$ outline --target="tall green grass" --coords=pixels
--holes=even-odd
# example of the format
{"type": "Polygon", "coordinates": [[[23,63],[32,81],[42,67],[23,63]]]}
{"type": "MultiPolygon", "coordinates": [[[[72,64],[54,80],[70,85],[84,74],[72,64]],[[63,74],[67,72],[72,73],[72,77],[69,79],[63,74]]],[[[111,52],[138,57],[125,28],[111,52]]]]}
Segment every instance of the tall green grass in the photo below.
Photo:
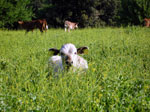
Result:
{"type": "Polygon", "coordinates": [[[38,30],[34,32],[29,32],[26,36],[24,31],[0,31],[0,111],[5,112],[23,111],[34,112],[45,112],[60,111],[69,112],[76,111],[78,112],[87,111],[91,112],[96,111],[105,111],[114,112],[133,111],[139,112],[150,111],[150,29],[138,27],[129,27],[125,28],[110,28],[88,29],[80,29],[69,32],[71,33],[66,32],[62,29],[49,29],[47,33],[41,34],[38,30]],[[72,43],[76,45],[76,47],[87,46],[89,47],[89,53],[83,56],[88,62],[89,68],[87,72],[81,74],[69,72],[64,74],[60,74],[58,79],[51,75],[47,77],[48,71],[48,60],[49,58],[48,49],[54,47],[59,48],[66,43],[72,43]]]}

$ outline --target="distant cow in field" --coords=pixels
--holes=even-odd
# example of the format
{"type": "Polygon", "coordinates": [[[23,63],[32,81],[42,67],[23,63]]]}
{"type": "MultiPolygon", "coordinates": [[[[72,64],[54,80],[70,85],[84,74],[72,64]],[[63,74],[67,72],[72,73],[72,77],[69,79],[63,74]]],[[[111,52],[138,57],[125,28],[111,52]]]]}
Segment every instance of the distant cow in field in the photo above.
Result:
{"type": "Polygon", "coordinates": [[[150,19],[149,18],[145,18],[144,21],[145,21],[145,25],[146,27],[150,27],[150,19]]]}
{"type": "Polygon", "coordinates": [[[65,21],[64,25],[65,29],[65,33],[66,32],[68,28],[68,32],[70,32],[70,28],[72,30],[76,28],[78,28],[78,23],[71,22],[69,21],[65,21]]]}
{"type": "Polygon", "coordinates": [[[39,19],[39,20],[25,21],[18,21],[18,22],[21,26],[22,28],[26,30],[26,33],[30,31],[32,31],[32,33],[34,29],[39,29],[42,33],[45,29],[45,32],[48,28],[47,21],[44,19],[39,19]]]}

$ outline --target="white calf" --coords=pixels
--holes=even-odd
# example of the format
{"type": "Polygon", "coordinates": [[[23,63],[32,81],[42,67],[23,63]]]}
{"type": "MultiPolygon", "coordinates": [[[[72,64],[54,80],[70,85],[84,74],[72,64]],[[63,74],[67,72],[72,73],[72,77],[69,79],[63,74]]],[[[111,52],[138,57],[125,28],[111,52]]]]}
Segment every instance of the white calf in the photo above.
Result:
{"type": "Polygon", "coordinates": [[[72,30],[76,28],[78,28],[78,23],[71,22],[69,21],[65,21],[64,25],[65,29],[65,33],[66,32],[68,28],[68,32],[70,32],[70,28],[72,30]]]}
{"type": "Polygon", "coordinates": [[[59,55],[61,56],[54,56],[50,57],[49,62],[49,68],[52,68],[53,72],[58,73],[63,71],[64,70],[69,70],[70,67],[74,69],[72,70],[75,71],[78,69],[84,70],[88,69],[88,65],[86,60],[79,56],[78,54],[82,54],[87,52],[88,51],[88,47],[81,47],[77,49],[73,44],[69,43],[70,44],[66,44],[62,46],[60,50],[53,48],[49,49],[49,51],[53,53],[53,55],[61,54],[59,55]]]}

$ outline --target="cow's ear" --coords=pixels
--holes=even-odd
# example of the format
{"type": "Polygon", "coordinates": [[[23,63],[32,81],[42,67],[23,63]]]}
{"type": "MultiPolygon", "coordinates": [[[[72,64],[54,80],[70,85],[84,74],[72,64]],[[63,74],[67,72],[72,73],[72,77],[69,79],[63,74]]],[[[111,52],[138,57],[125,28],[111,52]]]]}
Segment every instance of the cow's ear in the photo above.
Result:
{"type": "Polygon", "coordinates": [[[50,56],[51,55],[55,55],[59,54],[60,50],[59,50],[55,48],[50,48],[49,51],[50,56]]]}
{"type": "Polygon", "coordinates": [[[77,49],[77,54],[87,54],[88,52],[88,50],[89,48],[85,46],[86,47],[81,47],[77,49]]]}

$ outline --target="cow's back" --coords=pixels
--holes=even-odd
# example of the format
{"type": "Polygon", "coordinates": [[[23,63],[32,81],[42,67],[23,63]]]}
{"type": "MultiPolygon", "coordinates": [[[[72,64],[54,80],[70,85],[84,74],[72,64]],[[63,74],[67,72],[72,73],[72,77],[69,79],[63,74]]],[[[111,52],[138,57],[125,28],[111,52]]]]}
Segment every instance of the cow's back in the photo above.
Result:
{"type": "Polygon", "coordinates": [[[35,26],[33,22],[31,21],[26,21],[26,23],[25,21],[23,25],[22,23],[22,27],[27,30],[31,30],[35,28],[35,26]]]}

